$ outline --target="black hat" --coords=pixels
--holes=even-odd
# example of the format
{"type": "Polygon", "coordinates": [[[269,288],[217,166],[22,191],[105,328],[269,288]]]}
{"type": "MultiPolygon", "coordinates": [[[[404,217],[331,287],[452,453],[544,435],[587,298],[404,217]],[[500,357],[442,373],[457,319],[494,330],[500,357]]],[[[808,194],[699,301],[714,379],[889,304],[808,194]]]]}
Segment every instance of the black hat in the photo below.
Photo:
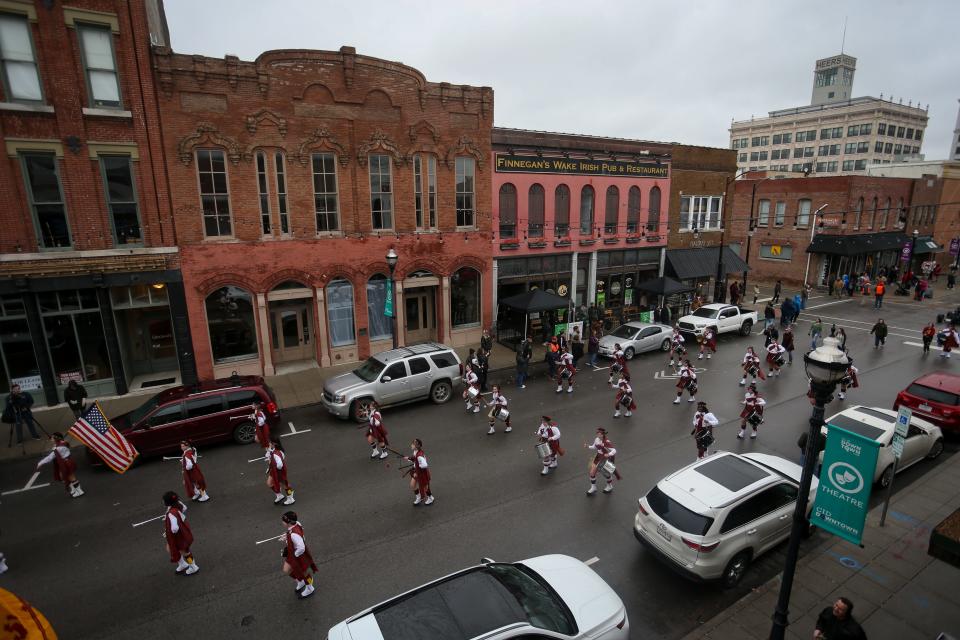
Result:
{"type": "Polygon", "coordinates": [[[298,516],[296,512],[290,511],[286,511],[281,517],[283,521],[292,524],[298,522],[298,516]]]}

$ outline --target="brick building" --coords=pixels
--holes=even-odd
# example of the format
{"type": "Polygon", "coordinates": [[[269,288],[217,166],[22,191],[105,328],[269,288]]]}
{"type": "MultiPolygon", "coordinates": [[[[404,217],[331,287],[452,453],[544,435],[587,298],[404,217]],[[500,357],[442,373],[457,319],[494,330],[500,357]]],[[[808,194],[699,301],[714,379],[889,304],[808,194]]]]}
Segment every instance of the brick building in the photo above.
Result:
{"type": "Polygon", "coordinates": [[[351,46],[336,51],[286,50],[265,52],[253,61],[178,54],[163,46],[154,48],[154,64],[172,202],[199,374],[204,377],[241,373],[273,373],[303,366],[323,366],[359,360],[392,344],[391,321],[383,314],[390,274],[385,256],[391,248],[397,253],[395,310],[399,344],[433,339],[457,345],[478,342],[482,325],[491,324],[490,130],[493,118],[493,91],[489,88],[428,82],[420,72],[399,63],[358,55],[351,46]]]}
{"type": "MultiPolygon", "coordinates": [[[[167,191],[161,180],[164,172],[147,32],[148,12],[159,18],[162,7],[118,0],[75,0],[67,8],[58,3],[5,0],[0,5],[0,48],[3,52],[0,132],[6,152],[0,178],[0,223],[5,231],[0,237],[0,390],[18,382],[40,402],[57,403],[70,379],[83,382],[91,396],[108,395],[163,382],[195,380],[189,326],[167,191]]],[[[165,30],[157,31],[158,41],[165,41],[165,30]]]]}
{"type": "Polygon", "coordinates": [[[918,196],[914,179],[864,176],[839,176],[784,179],[752,177],[736,181],[730,229],[731,243],[750,265],[750,279],[769,280],[781,279],[786,285],[800,285],[804,280],[809,255],[809,282],[815,286],[825,284],[838,274],[868,272],[874,277],[884,268],[896,267],[902,272],[901,251],[915,229],[920,241],[917,246],[917,261],[923,261],[923,254],[931,252],[923,240],[933,232],[933,222],[924,217],[913,222],[909,215],[914,209],[913,199],[918,196]],[[823,204],[827,207],[814,219],[816,212],[823,204]]]}

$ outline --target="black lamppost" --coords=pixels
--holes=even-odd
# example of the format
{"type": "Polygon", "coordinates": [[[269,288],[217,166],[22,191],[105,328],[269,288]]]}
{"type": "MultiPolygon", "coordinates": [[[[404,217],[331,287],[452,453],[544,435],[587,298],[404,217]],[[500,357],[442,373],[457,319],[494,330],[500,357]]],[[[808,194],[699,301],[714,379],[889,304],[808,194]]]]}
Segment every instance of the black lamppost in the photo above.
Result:
{"type": "Polygon", "coordinates": [[[714,299],[714,303],[721,303],[725,302],[726,296],[724,262],[723,263],[724,251],[724,247],[725,229],[727,222],[726,212],[728,199],[727,194],[730,184],[750,170],[745,168],[739,173],[731,177],[726,179],[724,189],[724,197],[721,224],[721,234],[718,258],[718,266],[715,280],[714,299]]]}
{"type": "Polygon", "coordinates": [[[398,348],[397,321],[396,323],[397,311],[397,299],[395,285],[394,274],[398,259],[398,255],[393,248],[390,248],[385,258],[388,265],[390,274],[392,313],[391,318],[392,344],[394,349],[398,348]]]}
{"type": "Polygon", "coordinates": [[[789,604],[800,544],[805,530],[809,525],[806,514],[813,471],[818,461],[820,433],[823,423],[825,405],[833,398],[832,394],[840,380],[845,376],[850,362],[845,353],[838,348],[839,341],[835,338],[824,338],[822,346],[805,354],[804,361],[807,376],[810,380],[814,403],[813,411],[811,415],[798,496],[795,508],[782,579],[770,636],[771,640],[784,640],[788,623],[789,604]]]}
{"type": "Polygon", "coordinates": [[[915,259],[915,249],[917,240],[919,235],[919,232],[916,228],[913,232],[911,239],[911,246],[910,261],[907,266],[909,271],[914,271],[913,266],[915,259]]]}

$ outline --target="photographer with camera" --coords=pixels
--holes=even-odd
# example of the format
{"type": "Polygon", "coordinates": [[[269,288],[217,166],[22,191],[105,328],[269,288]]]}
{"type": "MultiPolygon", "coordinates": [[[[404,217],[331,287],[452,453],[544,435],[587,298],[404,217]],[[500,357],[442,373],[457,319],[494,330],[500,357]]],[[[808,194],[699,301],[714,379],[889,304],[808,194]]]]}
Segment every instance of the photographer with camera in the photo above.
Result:
{"type": "Polygon", "coordinates": [[[14,425],[16,433],[16,443],[21,445],[23,437],[22,431],[24,423],[28,428],[33,439],[40,440],[35,427],[31,409],[34,401],[30,393],[26,391],[22,391],[19,385],[14,384],[11,388],[11,392],[6,399],[6,405],[3,414],[3,422],[14,425]]]}

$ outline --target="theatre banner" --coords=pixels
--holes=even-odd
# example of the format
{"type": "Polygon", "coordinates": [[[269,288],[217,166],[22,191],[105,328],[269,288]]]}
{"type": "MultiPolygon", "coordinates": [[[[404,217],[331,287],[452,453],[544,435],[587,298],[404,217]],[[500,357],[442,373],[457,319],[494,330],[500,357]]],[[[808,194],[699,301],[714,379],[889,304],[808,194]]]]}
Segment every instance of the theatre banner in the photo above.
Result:
{"type": "Polygon", "coordinates": [[[542,157],[533,155],[496,154],[495,171],[505,173],[575,174],[580,175],[615,176],[642,178],[669,178],[669,167],[666,163],[646,162],[629,162],[618,160],[600,160],[554,157],[542,157]]]}

